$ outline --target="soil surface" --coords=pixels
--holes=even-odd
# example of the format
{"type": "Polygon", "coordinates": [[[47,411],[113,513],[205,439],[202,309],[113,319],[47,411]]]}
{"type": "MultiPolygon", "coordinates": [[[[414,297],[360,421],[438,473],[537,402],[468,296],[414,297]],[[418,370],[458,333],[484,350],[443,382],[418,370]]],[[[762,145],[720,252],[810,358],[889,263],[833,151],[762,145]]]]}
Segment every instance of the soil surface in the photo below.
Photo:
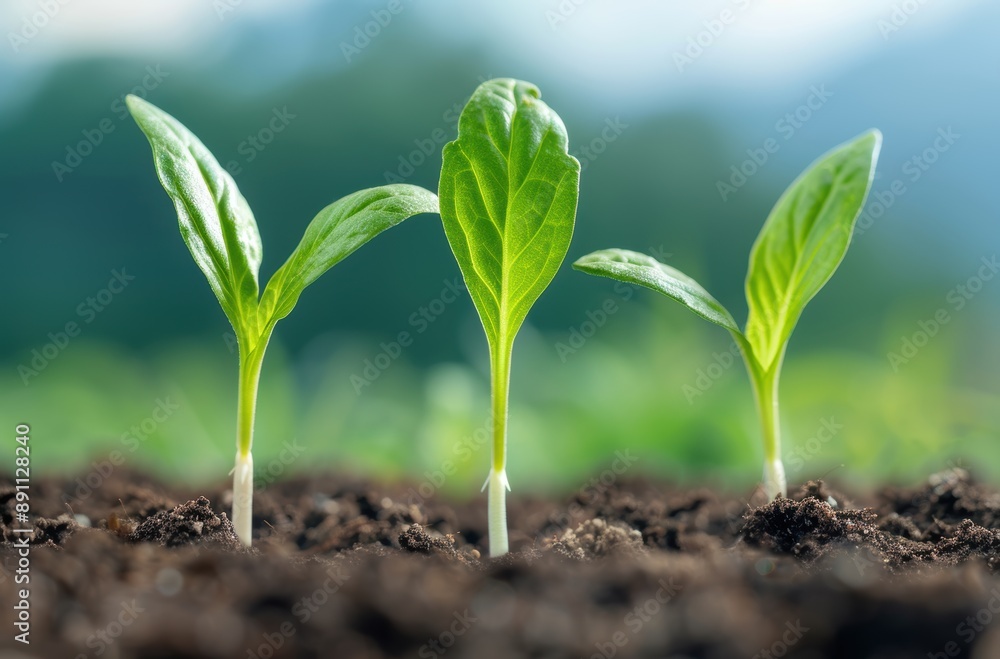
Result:
{"type": "Polygon", "coordinates": [[[595,658],[721,659],[770,657],[918,659],[1000,658],[1000,495],[954,468],[915,486],[850,497],[812,481],[787,498],[759,507],[705,490],[681,490],[664,483],[630,482],[591,488],[562,500],[510,499],[511,555],[495,560],[486,558],[485,501],[457,504],[437,499],[421,500],[408,485],[385,485],[338,476],[302,477],[259,490],[255,495],[254,548],[241,548],[228,517],[230,491],[179,491],[138,473],[118,470],[93,492],[71,480],[34,482],[31,491],[32,534],[17,533],[14,485],[0,480],[0,658],[268,658],[595,658]],[[30,646],[15,642],[19,597],[18,562],[25,551],[30,562],[30,646]]]}

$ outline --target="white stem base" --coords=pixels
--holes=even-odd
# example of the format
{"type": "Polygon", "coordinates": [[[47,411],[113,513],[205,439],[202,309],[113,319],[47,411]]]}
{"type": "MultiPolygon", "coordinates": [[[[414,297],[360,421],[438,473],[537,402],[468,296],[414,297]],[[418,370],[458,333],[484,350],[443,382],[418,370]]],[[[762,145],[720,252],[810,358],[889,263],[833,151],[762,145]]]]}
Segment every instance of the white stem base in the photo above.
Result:
{"type": "Polygon", "coordinates": [[[776,499],[779,495],[783,497],[787,497],[787,489],[786,478],[783,463],[780,458],[772,461],[765,461],[763,476],[763,482],[768,501],[776,499]]]}
{"type": "Polygon", "coordinates": [[[232,520],[237,536],[244,545],[250,547],[252,540],[253,474],[253,460],[251,454],[241,455],[237,453],[236,463],[233,473],[233,499],[232,520]]]}
{"type": "Polygon", "coordinates": [[[506,513],[506,492],[511,489],[504,470],[499,472],[491,470],[490,474],[482,489],[488,489],[488,531],[490,547],[490,556],[496,558],[509,552],[506,513]]]}

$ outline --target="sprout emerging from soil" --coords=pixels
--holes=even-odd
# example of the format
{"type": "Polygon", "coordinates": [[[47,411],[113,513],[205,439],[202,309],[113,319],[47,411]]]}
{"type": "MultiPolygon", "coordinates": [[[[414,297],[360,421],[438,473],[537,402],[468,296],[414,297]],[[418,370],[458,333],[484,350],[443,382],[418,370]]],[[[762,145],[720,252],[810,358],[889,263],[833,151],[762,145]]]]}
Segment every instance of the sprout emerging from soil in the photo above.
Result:
{"type": "Polygon", "coordinates": [[[845,256],[856,221],[870,189],[881,142],[881,134],[874,129],[824,155],[795,180],[774,206],[753,246],[745,286],[749,312],[745,330],[741,331],[730,313],[696,281],[681,272],[646,255],[622,249],[602,250],[582,257],[573,265],[578,270],[649,288],[685,305],[694,313],[729,330],[739,346],[752,382],[762,428],[765,461],[763,480],[768,499],[786,495],[786,479],[781,458],[778,395],[779,376],[789,338],[805,306],[829,280],[845,256]]]}
{"type": "Polygon", "coordinates": [[[239,363],[236,464],[233,473],[233,501],[232,522],[242,543],[251,544],[253,478],[252,443],[258,384],[265,351],[276,322],[289,314],[305,288],[337,263],[379,233],[416,214],[438,212],[437,196],[418,186],[394,184],[359,191],[342,198],[321,210],[308,226],[301,241],[284,265],[276,271],[259,297],[258,272],[263,252],[256,220],[232,178],[197,137],[171,115],[131,94],[126,100],[129,111],[150,142],[159,181],[175,205],[181,233],[197,265],[201,269],[235,331],[239,349],[239,363]]]}
{"type": "Polygon", "coordinates": [[[510,79],[496,79],[481,84],[460,115],[458,139],[444,146],[440,183],[441,215],[446,235],[487,335],[491,359],[493,440],[491,470],[487,480],[490,554],[495,557],[508,552],[505,498],[509,485],[505,474],[509,383],[512,348],[517,333],[531,307],[551,281],[565,258],[573,234],[579,189],[580,162],[568,154],[566,129],[558,115],[540,100],[540,91],[532,84],[510,79]]]}

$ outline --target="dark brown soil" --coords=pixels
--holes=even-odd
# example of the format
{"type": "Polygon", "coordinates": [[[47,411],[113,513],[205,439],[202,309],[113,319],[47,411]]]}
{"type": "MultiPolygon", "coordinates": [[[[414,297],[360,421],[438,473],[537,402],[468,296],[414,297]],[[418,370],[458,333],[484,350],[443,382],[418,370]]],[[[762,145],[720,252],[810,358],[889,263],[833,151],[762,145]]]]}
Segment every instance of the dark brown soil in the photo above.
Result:
{"type": "Polygon", "coordinates": [[[957,469],[937,474],[915,488],[891,488],[852,500],[820,483],[808,483],[791,497],[758,507],[705,490],[680,490],[661,483],[633,482],[588,490],[562,501],[510,499],[511,554],[499,560],[486,559],[485,502],[417,501],[408,485],[385,486],[343,477],[303,477],[256,492],[253,550],[240,547],[227,516],[231,495],[228,491],[179,492],[140,474],[120,471],[84,498],[77,482],[43,481],[31,485],[30,646],[14,642],[18,598],[14,487],[0,481],[0,559],[0,658],[289,658],[576,658],[747,659],[770,657],[920,659],[1000,657],[1000,537],[1000,494],[957,469]]]}

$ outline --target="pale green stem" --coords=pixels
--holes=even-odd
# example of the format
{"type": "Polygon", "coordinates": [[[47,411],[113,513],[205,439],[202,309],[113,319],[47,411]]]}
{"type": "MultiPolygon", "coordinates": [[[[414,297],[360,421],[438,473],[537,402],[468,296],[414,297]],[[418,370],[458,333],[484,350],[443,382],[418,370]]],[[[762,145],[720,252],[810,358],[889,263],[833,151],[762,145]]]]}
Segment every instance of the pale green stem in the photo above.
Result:
{"type": "Polygon", "coordinates": [[[240,342],[240,356],[237,419],[237,443],[236,462],[233,473],[233,498],[232,521],[237,535],[244,545],[250,546],[252,533],[253,483],[252,442],[260,372],[268,337],[264,336],[252,349],[243,347],[249,343],[245,340],[240,342]]]}
{"type": "Polygon", "coordinates": [[[769,501],[781,496],[787,496],[787,488],[785,474],[780,449],[780,425],[778,388],[781,358],[779,358],[769,371],[763,371],[758,367],[750,368],[763,435],[764,457],[763,482],[766,494],[769,501]]]}
{"type": "Polygon", "coordinates": [[[511,346],[501,340],[498,349],[494,350],[491,367],[492,375],[492,415],[493,435],[491,469],[489,477],[483,488],[488,488],[488,530],[491,556],[496,557],[507,553],[509,548],[506,515],[506,491],[510,489],[505,472],[506,462],[508,404],[511,346]]]}
{"type": "Polygon", "coordinates": [[[761,367],[749,342],[741,332],[731,332],[741,351],[752,385],[761,424],[764,454],[763,482],[768,502],[780,496],[787,496],[787,485],[780,447],[780,424],[778,391],[780,373],[786,348],[782,346],[777,356],[767,370],[761,367]]]}

